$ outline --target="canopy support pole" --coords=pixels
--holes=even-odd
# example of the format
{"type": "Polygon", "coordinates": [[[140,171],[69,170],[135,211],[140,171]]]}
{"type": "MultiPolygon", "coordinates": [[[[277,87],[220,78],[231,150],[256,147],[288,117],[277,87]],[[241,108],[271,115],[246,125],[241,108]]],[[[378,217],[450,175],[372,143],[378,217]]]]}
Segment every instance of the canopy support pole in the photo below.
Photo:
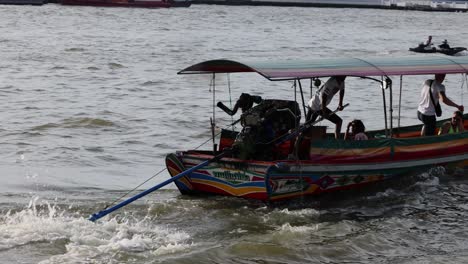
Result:
{"type": "MultiPolygon", "coordinates": [[[[294,100],[297,104],[297,83],[295,83],[299,80],[298,79],[294,79],[294,86],[293,84],[294,88],[294,100]]],[[[296,124],[295,127],[296,129],[296,124]]]]}
{"type": "MultiPolygon", "coordinates": [[[[306,111],[306,107],[303,91],[300,79],[298,79],[298,82],[300,90],[302,101],[304,117],[305,117],[307,113],[306,111]]],[[[297,113],[295,113],[296,115],[297,117],[297,113]]]]}
{"type": "Polygon", "coordinates": [[[311,78],[310,81],[310,98],[308,99],[312,98],[313,94],[313,78],[311,78]]]}
{"type": "Polygon", "coordinates": [[[216,121],[215,117],[216,103],[216,90],[215,77],[215,73],[213,73],[212,77],[213,95],[213,115],[212,120],[210,120],[211,129],[212,135],[213,151],[213,155],[215,155],[217,150],[217,145],[215,142],[215,131],[216,121]]]}
{"type": "Polygon", "coordinates": [[[389,90],[389,106],[390,124],[390,128],[389,135],[391,139],[393,136],[393,96],[392,85],[392,81],[388,76],[385,81],[386,85],[389,90]]]}
{"type": "Polygon", "coordinates": [[[464,83],[467,89],[468,92],[468,74],[464,73],[466,74],[462,74],[462,80],[461,95],[461,101],[463,105],[464,100],[463,99],[463,85],[464,83]]]}
{"type": "Polygon", "coordinates": [[[400,86],[399,99],[399,103],[398,120],[398,131],[400,128],[401,112],[401,108],[402,92],[402,84],[403,78],[401,74],[400,77],[400,86]]]}
{"type": "Polygon", "coordinates": [[[385,136],[388,137],[388,126],[387,113],[386,104],[385,87],[384,78],[382,75],[381,79],[382,78],[381,84],[383,100],[384,115],[385,127],[385,136]]]}

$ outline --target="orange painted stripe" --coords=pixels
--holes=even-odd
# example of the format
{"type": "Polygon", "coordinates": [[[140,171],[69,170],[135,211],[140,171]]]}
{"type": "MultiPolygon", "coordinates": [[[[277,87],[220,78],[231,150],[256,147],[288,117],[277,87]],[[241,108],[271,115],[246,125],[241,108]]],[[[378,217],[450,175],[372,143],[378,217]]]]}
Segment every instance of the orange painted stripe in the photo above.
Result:
{"type": "Polygon", "coordinates": [[[425,151],[430,150],[441,149],[441,150],[453,147],[457,147],[465,145],[465,146],[468,145],[468,139],[462,139],[458,140],[450,141],[447,142],[443,142],[428,144],[413,145],[407,146],[395,146],[395,152],[412,152],[425,151]]]}
{"type": "Polygon", "coordinates": [[[311,148],[310,150],[310,154],[319,155],[341,156],[345,156],[366,155],[378,155],[389,154],[390,152],[390,147],[382,147],[378,148],[365,148],[345,149],[341,149],[319,148],[311,148]]]}

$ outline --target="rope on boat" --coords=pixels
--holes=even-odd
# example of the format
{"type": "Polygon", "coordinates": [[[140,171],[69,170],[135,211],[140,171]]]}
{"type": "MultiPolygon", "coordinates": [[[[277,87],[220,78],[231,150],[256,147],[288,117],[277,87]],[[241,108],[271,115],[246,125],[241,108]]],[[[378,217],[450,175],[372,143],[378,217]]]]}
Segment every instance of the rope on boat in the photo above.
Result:
{"type": "Polygon", "coordinates": [[[134,188],[118,198],[113,201],[109,204],[106,204],[104,210],[112,206],[118,201],[130,194],[130,193],[135,191],[135,190],[143,185],[164,171],[168,169],[166,168],[164,168],[158,172],[140,184],[134,188]]]}
{"type": "MultiPolygon", "coordinates": [[[[131,193],[133,192],[143,185],[157,176],[166,170],[168,169],[166,168],[164,168],[158,172],[140,184],[116,199],[111,202],[110,204],[106,204],[106,205],[103,210],[105,210],[111,206],[115,205],[116,202],[127,196],[131,193]]],[[[209,139],[205,141],[194,149],[196,150],[198,149],[207,143],[212,140],[211,136],[209,139]]],[[[232,127],[239,121],[234,121],[236,122],[233,122],[229,125],[225,127],[227,128],[232,127]]],[[[219,132],[214,136],[216,137],[222,133],[220,132],[219,132]]]]}
{"type": "Polygon", "coordinates": [[[402,94],[402,87],[403,79],[403,75],[400,75],[400,86],[399,97],[398,114],[398,129],[400,129],[401,112],[401,108],[402,94]]]}
{"type": "Polygon", "coordinates": [[[213,111],[212,115],[213,115],[211,123],[213,138],[213,145],[215,144],[214,141],[215,141],[214,134],[214,129],[216,122],[215,114],[216,110],[216,94],[215,73],[213,73],[212,80],[213,90],[213,94],[212,98],[213,102],[213,111]]]}
{"type": "Polygon", "coordinates": [[[172,177],[159,184],[152,187],[130,198],[125,200],[114,206],[108,209],[102,210],[98,212],[91,215],[88,219],[93,222],[129,204],[167,185],[168,184],[173,182],[193,172],[194,171],[206,166],[212,162],[216,162],[223,157],[228,154],[228,151],[224,151],[212,158],[203,162],[172,177]]]}

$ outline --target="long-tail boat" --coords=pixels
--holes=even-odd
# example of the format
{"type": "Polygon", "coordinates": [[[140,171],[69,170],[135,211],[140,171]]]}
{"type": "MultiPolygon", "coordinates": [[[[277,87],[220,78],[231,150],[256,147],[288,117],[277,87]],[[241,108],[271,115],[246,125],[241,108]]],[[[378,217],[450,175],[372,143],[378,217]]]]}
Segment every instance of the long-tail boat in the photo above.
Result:
{"type": "MultiPolygon", "coordinates": [[[[385,58],[343,58],[298,61],[243,62],[224,59],[205,61],[183,69],[178,74],[211,74],[214,78],[216,74],[235,73],[257,73],[272,81],[293,81],[302,95],[302,102],[294,100],[258,100],[258,104],[241,114],[242,131],[222,130],[219,144],[213,144],[213,150],[195,150],[179,151],[166,156],[166,165],[169,173],[178,178],[173,180],[182,194],[208,193],[270,201],[277,201],[301,196],[314,195],[356,188],[397,178],[422,173],[439,166],[446,167],[459,174],[468,175],[468,132],[421,137],[422,124],[415,118],[415,125],[405,127],[393,124],[394,114],[391,78],[412,75],[447,74],[463,74],[465,79],[468,72],[468,57],[449,58],[436,56],[415,57],[416,56],[385,58]],[[371,139],[364,141],[349,141],[328,136],[322,127],[313,126],[317,123],[300,122],[300,103],[306,112],[302,82],[330,76],[343,76],[364,78],[376,81],[382,90],[385,128],[367,133],[371,139]],[[274,134],[273,139],[265,140],[265,136],[258,136],[256,125],[269,125],[274,134]],[[192,168],[191,173],[180,174],[192,168]]],[[[218,102],[219,107],[232,115],[232,110],[218,102]]],[[[215,142],[214,117],[211,125],[213,142],[215,142]]],[[[468,130],[468,115],[464,114],[464,127],[468,130]]],[[[213,105],[216,100],[213,92],[213,105]]],[[[446,120],[440,120],[438,126],[446,120]]]]}
{"type": "MultiPolygon", "coordinates": [[[[265,99],[243,93],[232,110],[219,101],[216,105],[216,89],[213,89],[213,116],[210,121],[213,146],[212,150],[195,150],[179,151],[166,156],[166,165],[171,178],[121,202],[91,215],[89,221],[95,221],[169,184],[174,182],[182,194],[215,194],[255,199],[267,202],[272,202],[305,196],[310,196],[350,189],[358,190],[365,186],[388,182],[393,179],[405,181],[405,177],[429,171],[431,168],[444,167],[454,174],[468,175],[468,114],[463,115],[465,132],[451,133],[434,136],[421,136],[422,124],[400,127],[400,115],[398,115],[398,125],[394,127],[392,83],[390,76],[400,76],[400,87],[399,114],[401,109],[402,76],[411,75],[446,74],[462,74],[468,89],[468,57],[447,58],[443,57],[412,57],[320,59],[307,61],[245,62],[222,59],[202,62],[182,70],[178,74],[211,74],[213,78],[210,85],[214,86],[216,74],[235,73],[257,73],[272,81],[294,81],[294,100],[265,99]],[[295,95],[298,88],[301,95],[302,110],[306,111],[302,82],[307,79],[319,86],[319,77],[350,76],[376,81],[382,90],[385,129],[367,132],[370,140],[348,141],[326,134],[326,128],[315,125],[320,120],[300,122],[301,111],[295,95]],[[242,126],[242,131],[224,130],[216,134],[215,110],[217,106],[230,115],[235,115],[239,105],[243,112],[240,119],[234,122],[230,126],[240,122],[242,126]],[[214,142],[219,134],[219,146],[214,142]]],[[[448,120],[438,121],[438,127],[448,120]]]]}

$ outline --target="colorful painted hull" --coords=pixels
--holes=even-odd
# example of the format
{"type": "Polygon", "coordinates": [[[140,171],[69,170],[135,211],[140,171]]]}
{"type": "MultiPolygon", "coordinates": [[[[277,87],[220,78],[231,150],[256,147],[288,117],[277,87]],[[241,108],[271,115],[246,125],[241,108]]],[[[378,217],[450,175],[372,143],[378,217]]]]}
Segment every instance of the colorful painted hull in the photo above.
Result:
{"type": "MultiPolygon", "coordinates": [[[[176,181],[176,185],[183,194],[208,193],[256,199],[266,201],[274,201],[288,199],[301,196],[314,195],[342,190],[357,188],[367,185],[399,177],[404,177],[428,171],[432,168],[442,166],[457,174],[468,175],[468,132],[461,133],[440,136],[397,139],[376,139],[365,141],[321,140],[311,144],[310,153],[310,160],[261,161],[243,160],[232,158],[224,158],[176,181]]],[[[179,173],[213,157],[206,152],[187,151],[167,155],[166,164],[172,177],[179,173]]]]}

